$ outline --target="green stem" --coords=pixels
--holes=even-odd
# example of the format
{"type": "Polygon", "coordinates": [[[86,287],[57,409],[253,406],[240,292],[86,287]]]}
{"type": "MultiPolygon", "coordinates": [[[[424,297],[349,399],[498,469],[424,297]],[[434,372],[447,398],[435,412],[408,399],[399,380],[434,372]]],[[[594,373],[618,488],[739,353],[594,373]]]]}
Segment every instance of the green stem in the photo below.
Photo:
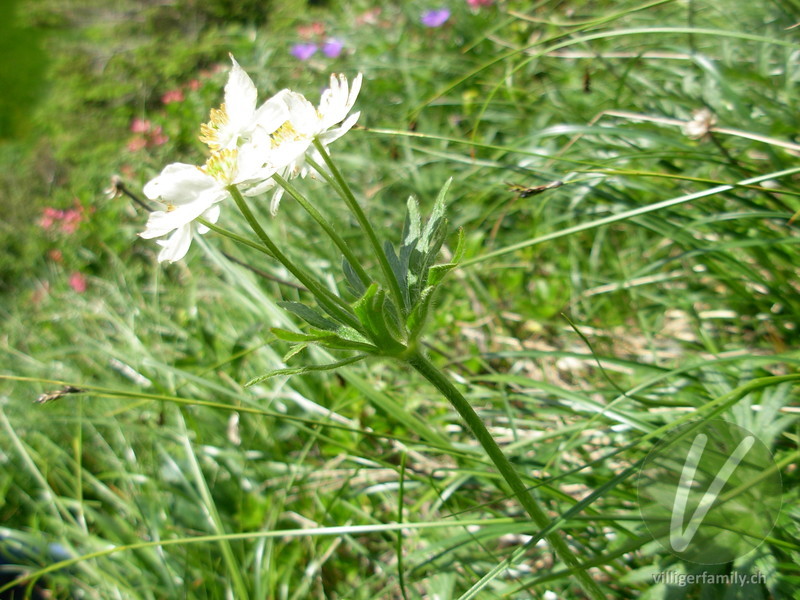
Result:
{"type": "Polygon", "coordinates": [[[238,189],[235,185],[231,185],[226,188],[248,223],[264,245],[269,250],[273,257],[286,267],[316,298],[319,303],[333,316],[337,318],[340,322],[345,323],[363,334],[363,328],[350,307],[346,302],[322,286],[285,256],[269,237],[252,212],[238,189]]]}
{"type": "Polygon", "coordinates": [[[353,268],[366,288],[372,283],[372,280],[361,265],[359,260],[354,255],[345,241],[336,232],[332,226],[318,210],[293,186],[284,178],[276,173],[273,178],[291,197],[295,199],[310,216],[315,219],[332,240],[342,253],[353,268]]]}
{"type": "MultiPolygon", "coordinates": [[[[537,526],[544,530],[551,526],[551,520],[533,497],[524,483],[477,414],[469,403],[447,377],[419,351],[407,357],[408,363],[440,391],[450,402],[460,415],[494,464],[506,482],[537,526]]],[[[574,573],[585,593],[592,599],[604,600],[605,596],[599,586],[581,565],[579,559],[557,532],[549,532],[545,537],[559,557],[574,573]]]]}
{"type": "Polygon", "coordinates": [[[225,228],[223,228],[202,218],[198,218],[197,221],[211,230],[223,236],[233,240],[241,244],[246,245],[272,257],[272,253],[262,245],[255,242],[225,228]]]}
{"type": "MultiPolygon", "coordinates": [[[[319,152],[337,185],[334,185],[366,234],[373,249],[375,255],[379,262],[382,272],[387,283],[398,311],[402,314],[406,313],[406,307],[402,291],[375,232],[352,192],[349,186],[331,159],[324,146],[316,137],[313,144],[319,152]]],[[[311,159],[307,158],[307,162],[323,176],[326,180],[330,181],[330,175],[311,159]]]]}

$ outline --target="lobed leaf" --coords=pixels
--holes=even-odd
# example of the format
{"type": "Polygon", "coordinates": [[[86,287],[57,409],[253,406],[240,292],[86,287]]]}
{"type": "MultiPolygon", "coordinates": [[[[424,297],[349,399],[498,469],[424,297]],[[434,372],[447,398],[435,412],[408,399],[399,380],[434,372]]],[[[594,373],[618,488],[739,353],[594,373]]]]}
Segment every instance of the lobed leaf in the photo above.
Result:
{"type": "Polygon", "coordinates": [[[301,367],[277,369],[255,378],[246,383],[244,387],[249,387],[274,377],[283,375],[287,376],[303,374],[310,372],[328,371],[337,369],[360,361],[370,356],[366,354],[361,354],[332,363],[321,365],[313,365],[301,367]]]}

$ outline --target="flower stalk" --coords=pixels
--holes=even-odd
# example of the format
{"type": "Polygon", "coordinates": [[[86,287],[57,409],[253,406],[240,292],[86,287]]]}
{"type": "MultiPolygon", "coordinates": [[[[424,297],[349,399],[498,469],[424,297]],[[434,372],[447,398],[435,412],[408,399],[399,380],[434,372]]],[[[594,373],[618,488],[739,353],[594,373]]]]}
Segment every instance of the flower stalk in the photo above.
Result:
{"type": "Polygon", "coordinates": [[[364,331],[360,323],[346,302],[322,286],[285,256],[270,238],[248,206],[244,198],[235,185],[231,185],[227,188],[238,208],[268,251],[304,285],[313,293],[317,300],[329,313],[358,331],[364,331]]]}
{"type": "Polygon", "coordinates": [[[367,286],[371,283],[371,278],[366,272],[345,241],[338,234],[327,220],[295,187],[279,174],[276,173],[273,178],[293,199],[299,203],[304,210],[321,226],[353,268],[364,285],[367,286]]]}
{"type": "Polygon", "coordinates": [[[263,244],[259,244],[234,232],[201,218],[197,218],[198,223],[217,233],[222,236],[230,239],[237,243],[250,247],[263,253],[268,256],[273,257],[272,253],[263,244]]]}
{"type": "MultiPolygon", "coordinates": [[[[543,530],[549,529],[551,520],[533,497],[521,478],[470,404],[444,374],[418,350],[406,359],[407,363],[418,372],[446,397],[462,418],[535,524],[543,530]]],[[[584,591],[593,599],[602,600],[606,597],[597,584],[580,564],[577,557],[564,540],[557,532],[551,532],[544,535],[559,558],[572,570],[584,591]]]]}
{"type": "MultiPolygon", "coordinates": [[[[318,140],[314,140],[314,145],[337,184],[335,187],[360,225],[367,237],[380,266],[382,272],[398,311],[405,314],[406,308],[399,282],[397,280],[374,230],[347,183],[333,161],[322,143],[318,140]]],[[[325,175],[324,170],[310,159],[306,159],[320,174],[325,175]]]]}

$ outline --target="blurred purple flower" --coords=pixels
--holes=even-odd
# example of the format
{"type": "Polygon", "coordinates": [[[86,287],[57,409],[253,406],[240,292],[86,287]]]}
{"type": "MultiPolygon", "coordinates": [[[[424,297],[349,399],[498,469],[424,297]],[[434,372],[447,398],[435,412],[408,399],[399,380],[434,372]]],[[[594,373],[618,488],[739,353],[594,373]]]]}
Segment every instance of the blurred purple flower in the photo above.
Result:
{"type": "Polygon", "coordinates": [[[334,38],[330,38],[324,43],[322,47],[322,51],[327,57],[332,58],[337,58],[341,53],[343,49],[344,45],[342,41],[334,38]]]}
{"type": "Polygon", "coordinates": [[[290,53],[299,60],[303,61],[307,60],[313,56],[316,52],[318,48],[316,44],[310,43],[300,43],[292,46],[290,53]]]}
{"type": "Polygon", "coordinates": [[[446,8],[440,8],[427,11],[423,13],[420,20],[422,24],[428,27],[434,28],[442,26],[450,18],[451,12],[446,8]]]}

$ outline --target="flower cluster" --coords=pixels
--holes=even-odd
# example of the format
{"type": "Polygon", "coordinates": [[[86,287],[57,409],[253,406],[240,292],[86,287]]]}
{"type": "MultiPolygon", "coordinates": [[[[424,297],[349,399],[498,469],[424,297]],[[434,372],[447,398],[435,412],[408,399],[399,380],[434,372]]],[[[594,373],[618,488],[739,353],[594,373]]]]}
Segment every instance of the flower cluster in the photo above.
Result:
{"type": "Polygon", "coordinates": [[[336,38],[330,38],[320,45],[312,42],[307,42],[295,44],[291,47],[290,53],[296,58],[302,61],[309,60],[320,48],[324,55],[330,58],[338,58],[344,49],[344,43],[340,40],[336,38]]]}
{"type": "Polygon", "coordinates": [[[45,208],[39,221],[39,226],[47,231],[56,229],[65,234],[73,234],[78,228],[81,222],[86,219],[85,210],[76,200],[74,208],[66,209],[63,210],[50,207],[45,208]]]}
{"type": "Polygon", "coordinates": [[[127,147],[129,151],[134,152],[147,148],[160,146],[165,144],[170,139],[164,134],[161,125],[153,126],[150,121],[138,118],[134,118],[131,123],[130,127],[130,131],[137,135],[129,140],[127,147]]]}
{"type": "Polygon", "coordinates": [[[359,114],[348,115],[354,104],[361,85],[361,74],[357,76],[351,86],[343,75],[331,75],[329,88],[323,92],[319,106],[315,108],[302,94],[285,89],[257,107],[257,91],[251,79],[231,56],[233,64],[224,93],[224,104],[211,110],[209,122],[202,125],[200,138],[209,148],[211,154],[203,166],[180,163],[168,164],[160,174],[145,185],[144,192],[147,197],[165,205],[165,209],[151,213],[146,229],[139,235],[149,239],[170,236],[157,242],[162,246],[158,261],[177,261],[185,256],[195,232],[204,233],[209,229],[196,221],[201,218],[213,224],[219,219],[221,202],[230,197],[230,189],[233,185],[245,196],[257,196],[275,187],[270,210],[275,214],[283,189],[276,186],[273,175],[278,174],[287,179],[308,174],[307,157],[322,162],[318,151],[314,146],[315,139],[325,146],[339,138],[355,124],[359,114]]]}
{"type": "Polygon", "coordinates": [[[338,38],[332,37],[326,37],[326,29],[324,24],[320,22],[314,22],[307,25],[300,25],[297,29],[297,33],[304,41],[293,45],[290,49],[290,54],[299,60],[304,61],[309,60],[319,49],[327,57],[333,59],[339,57],[344,48],[344,42],[338,38]]]}

